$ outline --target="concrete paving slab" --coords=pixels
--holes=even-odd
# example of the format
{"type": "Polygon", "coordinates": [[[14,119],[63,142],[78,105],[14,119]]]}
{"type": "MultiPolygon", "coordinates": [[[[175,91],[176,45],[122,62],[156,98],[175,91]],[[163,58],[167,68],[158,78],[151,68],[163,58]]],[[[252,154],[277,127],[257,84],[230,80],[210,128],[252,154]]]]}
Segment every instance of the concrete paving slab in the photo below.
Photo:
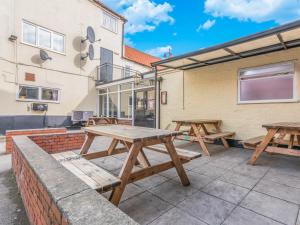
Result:
{"type": "Polygon", "coordinates": [[[137,195],[121,203],[119,206],[120,209],[131,217],[137,222],[141,224],[141,225],[150,223],[156,219],[169,209],[173,207],[168,203],[164,201],[152,194],[147,191],[139,195],[137,195]]]}
{"type": "Polygon", "coordinates": [[[213,165],[206,164],[201,167],[193,169],[191,171],[202,174],[208,176],[212,178],[217,178],[221,176],[225,173],[227,172],[227,170],[213,166],[213,165]]]}
{"type": "Polygon", "coordinates": [[[282,223],[277,222],[261,215],[255,213],[249,210],[239,207],[237,207],[232,213],[225,221],[222,225],[282,225],[282,223]]]}
{"type": "Polygon", "coordinates": [[[0,155],[0,173],[5,172],[11,169],[12,164],[11,159],[11,154],[7,154],[9,155],[0,155]]]}
{"type": "Polygon", "coordinates": [[[170,179],[163,176],[157,174],[152,176],[151,176],[144,179],[140,180],[136,182],[133,183],[140,187],[146,190],[147,190],[160,184],[170,179]]]}
{"type": "Polygon", "coordinates": [[[193,194],[197,192],[198,190],[191,187],[192,186],[187,186],[183,188],[182,184],[173,180],[169,180],[149,190],[151,193],[170,203],[175,205],[182,201],[193,194]]]}
{"type": "Polygon", "coordinates": [[[149,224],[152,225],[184,225],[182,224],[189,225],[207,225],[207,224],[189,215],[181,210],[177,208],[173,208],[167,212],[151,223],[149,224]]]}
{"type": "Polygon", "coordinates": [[[259,178],[255,178],[247,176],[242,175],[232,171],[229,171],[219,178],[219,179],[227,182],[230,183],[246,188],[251,189],[254,187],[259,180],[259,178]]]}
{"type": "Polygon", "coordinates": [[[296,225],[300,225],[300,211],[299,209],[298,217],[296,225]]]}
{"type": "Polygon", "coordinates": [[[242,201],[240,205],[245,208],[249,209],[257,213],[273,219],[277,221],[288,225],[292,225],[296,223],[296,221],[299,209],[299,206],[295,204],[287,202],[283,200],[263,194],[253,191],[242,201]]]}
{"type": "Polygon", "coordinates": [[[8,171],[0,173],[0,224],[3,225],[29,225],[29,223],[24,206],[23,205],[22,200],[18,192],[17,184],[15,183],[15,179],[12,171],[8,169],[8,171]]]}
{"type": "Polygon", "coordinates": [[[297,176],[279,173],[273,170],[267,173],[263,179],[264,180],[266,180],[281,184],[300,189],[300,177],[297,176]]]}
{"type": "Polygon", "coordinates": [[[220,180],[217,180],[209,184],[204,188],[203,187],[202,191],[232,203],[234,204],[238,204],[249,192],[251,190],[242,187],[225,182],[224,182],[220,180]]]}
{"type": "Polygon", "coordinates": [[[266,174],[269,169],[269,167],[268,166],[258,165],[253,166],[245,163],[243,163],[233,168],[232,171],[239,174],[246,176],[252,177],[253,178],[257,178],[257,179],[261,178],[266,174]]]}
{"type": "Polygon", "coordinates": [[[254,190],[278,198],[297,204],[300,204],[300,189],[291,187],[281,184],[276,183],[271,181],[265,180],[261,180],[254,188],[254,190]]]}
{"type": "MultiPolygon", "coordinates": [[[[214,180],[214,179],[208,176],[196,173],[196,172],[191,171],[187,171],[187,175],[190,181],[191,185],[191,187],[198,189],[201,189],[207,185],[214,180]]],[[[178,181],[176,182],[180,182],[180,178],[177,176],[175,177],[174,177],[171,179],[178,181]]]]}
{"type": "Polygon", "coordinates": [[[222,223],[230,214],[233,209],[234,209],[235,205],[217,198],[202,192],[199,192],[191,196],[179,204],[177,207],[189,214],[211,225],[218,225],[222,223]]]}

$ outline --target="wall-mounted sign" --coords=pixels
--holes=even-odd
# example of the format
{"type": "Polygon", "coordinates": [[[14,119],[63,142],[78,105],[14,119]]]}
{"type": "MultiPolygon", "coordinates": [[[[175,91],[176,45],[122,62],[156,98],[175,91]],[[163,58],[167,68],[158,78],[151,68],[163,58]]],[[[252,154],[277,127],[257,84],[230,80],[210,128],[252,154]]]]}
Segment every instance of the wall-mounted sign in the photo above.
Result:
{"type": "Polygon", "coordinates": [[[35,74],[31,73],[25,73],[25,81],[29,81],[34,82],[35,80],[35,74]]]}
{"type": "Polygon", "coordinates": [[[166,105],[167,103],[167,91],[162,91],[161,94],[161,103],[162,105],[166,105]]]}

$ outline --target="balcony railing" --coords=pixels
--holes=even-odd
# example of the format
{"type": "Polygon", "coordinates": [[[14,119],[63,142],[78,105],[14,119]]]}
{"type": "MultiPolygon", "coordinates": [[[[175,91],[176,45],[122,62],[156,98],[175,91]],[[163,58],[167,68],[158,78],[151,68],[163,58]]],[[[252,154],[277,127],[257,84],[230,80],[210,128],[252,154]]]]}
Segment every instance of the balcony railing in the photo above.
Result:
{"type": "Polygon", "coordinates": [[[120,79],[122,79],[128,77],[136,77],[140,76],[141,73],[128,67],[123,67],[118,65],[105,63],[97,67],[97,79],[99,83],[105,83],[120,79]]]}

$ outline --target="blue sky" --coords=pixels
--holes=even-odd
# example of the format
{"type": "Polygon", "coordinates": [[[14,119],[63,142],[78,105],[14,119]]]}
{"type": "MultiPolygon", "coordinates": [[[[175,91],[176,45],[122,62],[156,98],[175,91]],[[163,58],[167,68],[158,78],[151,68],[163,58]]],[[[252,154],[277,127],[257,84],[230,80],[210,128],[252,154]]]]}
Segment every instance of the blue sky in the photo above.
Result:
{"type": "Polygon", "coordinates": [[[125,16],[128,20],[126,27],[126,41],[129,45],[146,52],[162,57],[170,47],[173,55],[177,55],[218,44],[261,31],[295,20],[300,19],[300,0],[100,0],[116,11],[125,16]]]}

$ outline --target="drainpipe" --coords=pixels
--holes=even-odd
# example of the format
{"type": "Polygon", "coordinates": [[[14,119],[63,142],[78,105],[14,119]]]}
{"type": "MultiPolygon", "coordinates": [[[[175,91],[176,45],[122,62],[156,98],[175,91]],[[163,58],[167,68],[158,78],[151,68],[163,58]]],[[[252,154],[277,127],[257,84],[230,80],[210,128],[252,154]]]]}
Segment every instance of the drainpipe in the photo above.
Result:
{"type": "Polygon", "coordinates": [[[159,128],[158,118],[158,114],[159,114],[157,110],[158,108],[158,106],[159,104],[157,100],[158,100],[157,96],[158,98],[157,87],[158,87],[157,82],[157,66],[154,67],[155,73],[155,128],[159,129],[157,128],[159,128]]]}

